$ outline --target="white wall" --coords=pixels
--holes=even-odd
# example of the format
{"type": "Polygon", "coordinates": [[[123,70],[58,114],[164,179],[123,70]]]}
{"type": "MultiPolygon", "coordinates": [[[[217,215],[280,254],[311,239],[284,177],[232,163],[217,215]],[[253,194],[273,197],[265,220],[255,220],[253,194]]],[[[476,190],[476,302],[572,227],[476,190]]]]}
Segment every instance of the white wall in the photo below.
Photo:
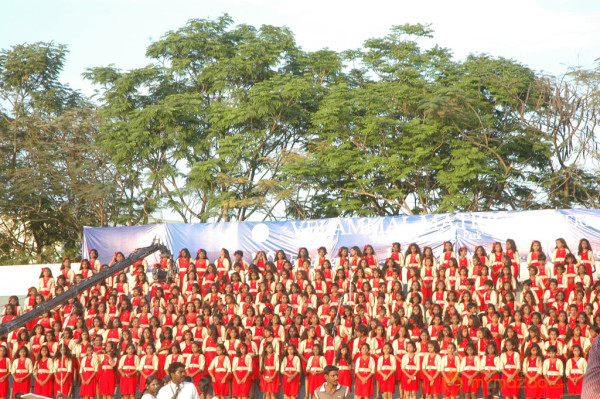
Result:
{"type": "MultiPolygon", "coordinates": [[[[60,268],[61,264],[37,264],[33,265],[22,265],[0,266],[0,297],[15,295],[20,296],[26,296],[29,288],[33,286],[37,286],[38,279],[42,269],[46,267],[50,268],[55,278],[60,274],[60,268]]],[[[77,272],[80,266],[79,263],[72,263],[71,266],[73,270],[77,272]]]]}

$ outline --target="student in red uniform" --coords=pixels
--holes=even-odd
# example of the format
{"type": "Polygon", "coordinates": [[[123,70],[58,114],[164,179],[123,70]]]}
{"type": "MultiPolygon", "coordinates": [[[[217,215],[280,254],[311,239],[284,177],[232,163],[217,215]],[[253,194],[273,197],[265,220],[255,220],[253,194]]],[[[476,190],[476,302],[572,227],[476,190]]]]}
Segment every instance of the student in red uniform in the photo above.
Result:
{"type": "Polygon", "coordinates": [[[220,399],[226,399],[229,395],[229,387],[228,378],[231,372],[231,364],[229,358],[226,354],[226,349],[224,345],[218,344],[216,347],[216,354],[208,368],[208,372],[212,378],[213,384],[214,395],[220,399]]]}
{"type": "Polygon", "coordinates": [[[234,379],[234,383],[232,386],[232,397],[236,397],[239,399],[245,399],[249,397],[252,382],[251,378],[252,374],[252,357],[248,353],[248,348],[246,344],[242,343],[237,347],[235,357],[233,358],[232,367],[232,371],[234,379]]]}
{"type": "Polygon", "coordinates": [[[365,343],[361,345],[360,351],[360,355],[357,359],[356,357],[354,370],[356,378],[355,385],[355,399],[368,399],[373,395],[374,387],[372,378],[375,373],[375,362],[370,353],[370,345],[365,343]]]}
{"type": "Polygon", "coordinates": [[[324,382],[323,370],[327,363],[325,358],[322,353],[322,349],[320,344],[317,343],[312,346],[312,354],[307,361],[306,372],[308,380],[307,393],[308,397],[313,397],[315,390],[319,388],[324,382]]]}
{"type": "Polygon", "coordinates": [[[419,357],[416,353],[417,347],[412,341],[408,341],[405,346],[407,353],[402,359],[401,367],[402,373],[400,388],[402,394],[402,399],[416,399],[419,388],[419,376],[420,364],[419,357]]]}
{"type": "Polygon", "coordinates": [[[98,370],[98,361],[94,351],[94,346],[89,343],[86,347],[86,355],[81,359],[81,363],[79,371],[81,378],[81,384],[79,393],[80,397],[92,399],[97,395],[96,388],[97,382],[96,377],[98,370]]]}
{"type": "Polygon", "coordinates": [[[74,358],[68,346],[64,345],[61,345],[55,356],[53,364],[53,368],[55,380],[54,389],[54,396],[58,396],[59,393],[65,396],[70,397],[72,393],[74,374],[74,358]]]}
{"type": "Polygon", "coordinates": [[[536,399],[544,397],[543,362],[543,358],[541,350],[538,344],[533,344],[525,351],[525,358],[523,364],[523,371],[525,379],[524,383],[525,389],[525,395],[527,398],[536,399]]]}
{"type": "Polygon", "coordinates": [[[479,388],[479,383],[480,379],[479,375],[480,365],[480,361],[475,344],[469,342],[466,346],[465,351],[465,355],[461,360],[460,370],[461,374],[461,387],[464,395],[464,399],[475,399],[479,388]]]}
{"type": "Polygon", "coordinates": [[[422,386],[423,395],[428,399],[432,399],[437,398],[441,392],[441,379],[440,375],[441,361],[439,354],[439,345],[437,341],[429,341],[427,344],[427,354],[422,356],[421,364],[422,376],[423,381],[422,386]]]}
{"type": "Polygon", "coordinates": [[[338,367],[338,382],[340,385],[347,386],[351,393],[352,385],[352,358],[350,349],[347,343],[342,343],[336,353],[333,364],[338,367]]]}
{"type": "MultiPolygon", "coordinates": [[[[201,346],[199,342],[195,341],[191,343],[191,353],[186,359],[186,375],[192,378],[195,386],[198,387],[198,382],[204,377],[205,363],[205,358],[201,351],[201,346]]],[[[238,350],[243,346],[246,347],[243,343],[238,350]]],[[[241,368],[244,366],[240,365],[239,367],[241,368]]],[[[235,394],[232,396],[236,396],[235,394]]]]}
{"type": "Polygon", "coordinates": [[[590,276],[591,282],[593,285],[594,279],[593,277],[596,271],[594,258],[593,253],[589,240],[584,238],[579,241],[578,250],[578,254],[577,258],[579,264],[585,266],[588,276],[590,276]]]}
{"type": "Polygon", "coordinates": [[[571,358],[567,360],[567,365],[565,371],[565,376],[567,379],[567,386],[568,394],[573,395],[581,395],[583,379],[587,369],[587,362],[583,355],[583,351],[580,345],[577,344],[572,346],[572,354],[571,358]]]}
{"type": "Polygon", "coordinates": [[[376,376],[383,399],[391,399],[396,390],[396,361],[393,352],[393,346],[389,343],[385,343],[382,348],[380,357],[378,358],[376,370],[376,376]]]}
{"type": "Polygon", "coordinates": [[[485,397],[489,395],[488,387],[490,386],[490,382],[500,380],[500,360],[498,356],[498,348],[495,342],[489,342],[485,349],[485,355],[480,359],[481,381],[483,396],[485,397]]]}
{"type": "Polygon", "coordinates": [[[10,372],[11,367],[9,355],[7,347],[3,345],[0,345],[0,399],[4,399],[8,398],[10,388],[9,381],[10,372]]]}
{"type": "Polygon", "coordinates": [[[98,380],[98,394],[104,399],[113,399],[116,389],[117,383],[116,374],[116,370],[118,363],[118,352],[116,344],[110,341],[106,343],[104,351],[100,352],[98,380]]]}
{"type": "Polygon", "coordinates": [[[24,346],[19,348],[17,353],[18,357],[13,361],[11,371],[13,378],[12,394],[14,398],[16,393],[31,393],[31,377],[33,370],[33,365],[28,348],[24,346]]]}
{"type": "Polygon", "coordinates": [[[288,344],[285,350],[287,355],[283,358],[280,369],[282,376],[282,390],[285,399],[296,399],[299,393],[301,368],[301,363],[296,346],[292,344],[288,344]]]}
{"type": "Polygon", "coordinates": [[[562,383],[563,375],[563,363],[557,356],[557,350],[556,346],[552,345],[547,348],[548,358],[544,361],[543,370],[544,378],[547,384],[544,393],[544,397],[550,399],[559,399],[564,394],[563,381],[562,383]]]}
{"type": "Polygon", "coordinates": [[[45,344],[40,350],[34,368],[33,377],[35,381],[34,384],[34,394],[49,397],[53,396],[53,362],[50,356],[50,351],[45,344]]]}
{"type": "Polygon", "coordinates": [[[500,357],[500,363],[502,371],[501,386],[502,394],[504,397],[517,399],[519,395],[520,387],[519,373],[520,369],[520,358],[519,353],[515,350],[518,346],[518,340],[514,338],[512,339],[507,339],[504,344],[505,346],[503,352],[500,357]]]}
{"type": "Polygon", "coordinates": [[[141,357],[139,365],[139,391],[142,392],[146,389],[146,379],[151,376],[155,375],[158,371],[158,357],[155,353],[155,347],[152,341],[145,348],[145,355],[141,357]]]}
{"type": "Polygon", "coordinates": [[[460,381],[459,375],[460,365],[460,359],[456,354],[456,347],[454,343],[449,343],[446,349],[447,353],[441,360],[442,388],[442,394],[445,399],[450,399],[459,395],[460,381]]]}
{"type": "MultiPolygon", "coordinates": [[[[271,342],[266,342],[261,358],[261,370],[260,389],[265,395],[265,399],[275,399],[276,394],[279,392],[279,359],[271,342]]],[[[315,351],[317,346],[313,347],[313,352],[315,351]]]]}
{"type": "Polygon", "coordinates": [[[118,367],[118,369],[120,376],[120,383],[119,383],[121,394],[123,399],[135,399],[138,382],[139,359],[136,353],[136,348],[132,343],[126,346],[126,354],[121,357],[118,367]]]}

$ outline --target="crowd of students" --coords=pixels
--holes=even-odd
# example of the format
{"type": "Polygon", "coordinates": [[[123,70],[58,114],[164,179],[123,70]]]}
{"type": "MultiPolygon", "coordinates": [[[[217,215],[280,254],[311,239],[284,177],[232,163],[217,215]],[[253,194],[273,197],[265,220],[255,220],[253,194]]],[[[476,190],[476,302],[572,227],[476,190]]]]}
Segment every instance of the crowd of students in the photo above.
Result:
{"type": "MultiPolygon", "coordinates": [[[[260,251],[250,264],[238,249],[232,259],[225,248],[213,263],[202,248],[193,256],[184,248],[175,259],[166,252],[153,268],[166,270],[149,281],[144,259],[3,338],[0,347],[0,399],[19,392],[73,396],[76,386],[82,398],[112,398],[118,388],[123,398],[131,398],[144,389],[148,377],[162,379],[171,363],[184,362],[187,375],[197,384],[202,377],[210,377],[215,397],[254,398],[259,391],[271,399],[281,392],[285,398],[311,397],[324,380],[322,372],[326,364],[339,367],[339,384],[352,388],[355,398],[416,398],[419,391],[427,399],[458,397],[473,399],[480,390],[486,395],[490,381],[499,381],[503,397],[517,398],[523,388],[528,398],[558,398],[564,393],[580,394],[589,348],[600,331],[600,283],[594,279],[595,263],[589,240],[581,239],[575,252],[571,252],[564,239],[556,239],[556,247],[545,253],[539,241],[533,241],[527,256],[527,279],[519,279],[521,259],[513,240],[469,249],[446,242],[437,257],[431,248],[411,243],[403,253],[400,243],[394,243],[387,259],[378,259],[372,246],[341,248],[334,258],[321,246],[311,259],[307,248],[300,248],[293,261],[280,249],[272,262],[260,251]]],[[[125,257],[118,251],[108,265],[102,265],[94,249],[75,272],[65,257],[58,277],[45,267],[23,303],[13,296],[3,310],[0,322],[8,322],[125,257]]]]}

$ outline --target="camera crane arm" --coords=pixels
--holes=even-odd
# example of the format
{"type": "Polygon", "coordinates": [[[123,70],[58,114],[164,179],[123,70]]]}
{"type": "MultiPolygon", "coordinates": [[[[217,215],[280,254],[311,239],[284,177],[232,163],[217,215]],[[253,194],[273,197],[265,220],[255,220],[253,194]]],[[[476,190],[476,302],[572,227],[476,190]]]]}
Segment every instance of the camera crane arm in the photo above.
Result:
{"type": "Polygon", "coordinates": [[[78,284],[70,286],[68,290],[52,299],[43,302],[37,307],[17,318],[9,322],[0,324],[0,337],[5,337],[11,332],[42,316],[45,312],[50,311],[63,304],[94,286],[99,282],[103,281],[132,265],[136,261],[144,258],[157,251],[168,251],[167,247],[159,243],[154,243],[147,247],[138,249],[122,261],[115,264],[113,266],[101,269],[99,273],[82,281],[78,284]]]}

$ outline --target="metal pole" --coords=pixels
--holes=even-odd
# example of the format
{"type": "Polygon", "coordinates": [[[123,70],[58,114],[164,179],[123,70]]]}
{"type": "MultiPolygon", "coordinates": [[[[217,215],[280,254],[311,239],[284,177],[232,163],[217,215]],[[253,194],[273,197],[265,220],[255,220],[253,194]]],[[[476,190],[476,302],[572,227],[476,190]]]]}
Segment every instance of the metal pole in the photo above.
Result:
{"type": "Polygon", "coordinates": [[[77,284],[70,286],[68,290],[52,299],[41,303],[38,307],[9,322],[0,325],[0,337],[6,336],[11,332],[42,316],[45,312],[50,311],[63,304],[71,298],[75,297],[84,292],[98,283],[130,266],[139,259],[142,259],[157,251],[165,251],[168,247],[158,242],[147,247],[138,249],[122,261],[115,264],[111,267],[104,268],[97,274],[77,284]]]}

